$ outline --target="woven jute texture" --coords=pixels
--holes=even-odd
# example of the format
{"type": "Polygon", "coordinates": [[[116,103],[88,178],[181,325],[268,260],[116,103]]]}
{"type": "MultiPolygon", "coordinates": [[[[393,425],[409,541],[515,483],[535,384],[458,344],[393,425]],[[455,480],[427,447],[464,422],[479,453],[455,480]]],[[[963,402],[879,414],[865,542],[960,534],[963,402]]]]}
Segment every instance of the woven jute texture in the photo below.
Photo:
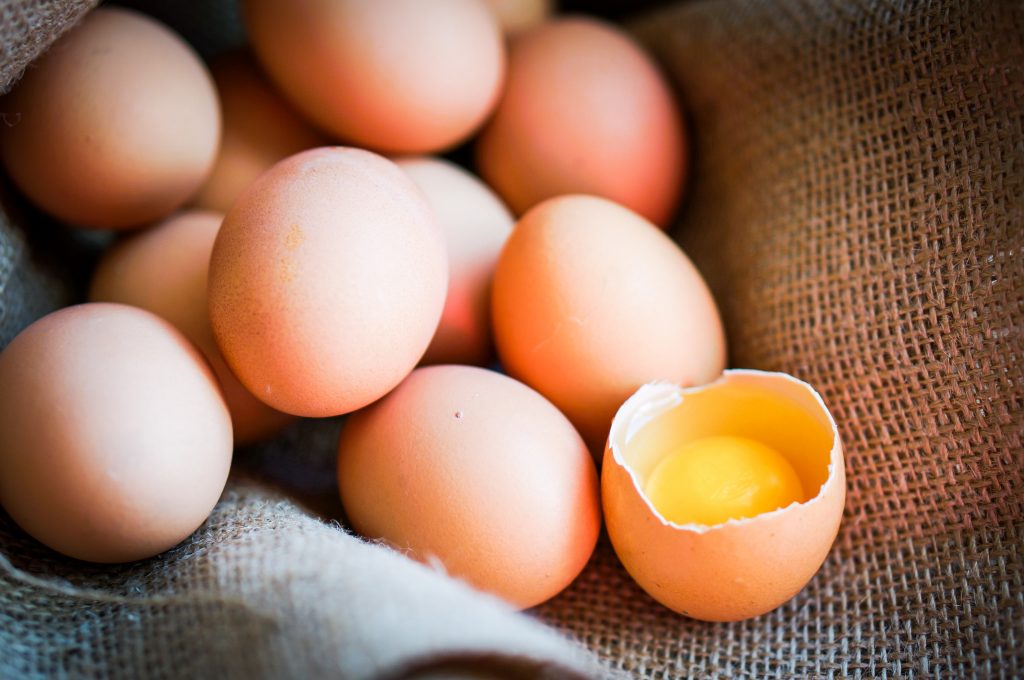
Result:
{"type": "MultiPolygon", "coordinates": [[[[820,572],[800,595],[771,614],[739,624],[705,624],[676,616],[653,602],[629,580],[604,538],[587,569],[569,590],[532,613],[595,652],[604,670],[530,620],[379,547],[360,542],[319,517],[341,518],[329,468],[337,422],[301,423],[272,444],[238,453],[236,471],[214,516],[193,538],[165,556],[124,567],[96,567],[62,559],[33,542],[0,514],[0,675],[390,677],[566,677],[570,672],[643,677],[1018,677],[1024,674],[1024,44],[1024,4],[1017,2],[717,0],[681,3],[632,26],[663,62],[686,104],[694,140],[692,180],[677,237],[711,283],[726,320],[732,365],[791,372],[817,386],[837,418],[846,448],[849,495],[840,538],[820,572]]],[[[46,310],[74,300],[96,245],[55,228],[5,194],[0,227],[0,344],[46,310]]],[[[0,89],[25,65],[12,59],[14,41],[39,51],[74,15],[76,3],[15,1],[0,8],[5,60],[0,89]]]]}
{"type": "Polygon", "coordinates": [[[635,29],[664,61],[687,103],[695,136],[695,178],[678,236],[709,280],[726,319],[732,365],[787,371],[817,386],[836,417],[846,449],[849,487],[846,515],[835,548],[810,586],[778,611],[744,623],[710,625],[681,619],[656,606],[633,585],[605,548],[573,589],[542,609],[546,619],[584,640],[611,664],[642,676],[827,677],[1019,677],[1024,674],[1024,188],[1024,3],[1014,2],[702,2],[683,5],[641,22],[635,29]]]}
{"type": "Polygon", "coordinates": [[[11,84],[19,78],[25,67],[40,54],[58,37],[96,4],[98,0],[68,0],[52,1],[28,0],[3,0],[0,4],[0,70],[0,94],[7,92],[11,84]]]}

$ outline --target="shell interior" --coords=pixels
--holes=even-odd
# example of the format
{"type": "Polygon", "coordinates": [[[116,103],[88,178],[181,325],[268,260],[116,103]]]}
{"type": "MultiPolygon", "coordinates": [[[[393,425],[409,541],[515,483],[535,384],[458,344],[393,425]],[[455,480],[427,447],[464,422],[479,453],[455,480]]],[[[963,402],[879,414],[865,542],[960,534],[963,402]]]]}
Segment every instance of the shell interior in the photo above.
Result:
{"type": "MultiPolygon", "coordinates": [[[[747,370],[731,370],[711,384],[687,389],[664,383],[646,384],[624,404],[612,425],[610,443],[614,460],[629,471],[635,486],[655,515],[667,525],[702,532],[713,527],[693,524],[679,525],[665,520],[644,493],[647,478],[659,461],[686,443],[713,435],[735,435],[757,440],[779,451],[792,465],[807,495],[801,502],[811,502],[822,494],[825,485],[832,477],[833,452],[838,442],[838,430],[820,396],[807,384],[786,374],[747,370]]],[[[782,508],[751,518],[728,521],[724,524],[754,521],[763,516],[786,511],[782,508]]]]}

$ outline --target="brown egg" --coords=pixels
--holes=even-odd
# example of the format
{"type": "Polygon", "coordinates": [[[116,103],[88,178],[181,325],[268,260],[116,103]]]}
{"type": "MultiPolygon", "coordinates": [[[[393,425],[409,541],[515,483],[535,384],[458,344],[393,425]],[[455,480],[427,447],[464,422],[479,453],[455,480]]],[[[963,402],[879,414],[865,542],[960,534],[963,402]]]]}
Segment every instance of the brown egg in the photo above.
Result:
{"type": "Polygon", "coordinates": [[[554,4],[553,0],[486,0],[496,14],[506,34],[512,35],[533,27],[542,22],[552,13],[554,4]]]}
{"type": "Polygon", "coordinates": [[[217,212],[189,211],[176,215],[153,227],[117,243],[104,255],[94,274],[89,296],[92,301],[118,302],[146,309],[171,322],[203,351],[216,373],[232,418],[235,442],[242,445],[270,437],[292,421],[293,417],[274,410],[250,394],[238,381],[228,367],[216,346],[209,323],[207,296],[207,282],[210,256],[223,216],[217,212]]]}
{"type": "MultiPolygon", "coordinates": [[[[609,537],[626,570],[655,600],[684,615],[710,621],[735,621],[763,614],[786,602],[805,586],[822,565],[837,535],[845,501],[845,477],[843,452],[836,424],[821,398],[810,385],[786,374],[732,369],[711,384],[686,389],[667,383],[645,385],[626,401],[615,416],[602,469],[602,496],[609,537]],[[776,450],[791,464],[805,492],[796,502],[751,517],[737,518],[710,525],[668,521],[644,488],[661,461],[682,445],[723,435],[743,437],[776,450]]],[[[727,487],[711,501],[727,500],[732,491],[727,487]]],[[[736,484],[745,490],[750,481],[741,477],[736,484]]]]}
{"type": "Polygon", "coordinates": [[[225,213],[242,190],[275,163],[298,152],[325,144],[327,140],[307,123],[273,88],[247,53],[235,52],[220,58],[212,64],[211,71],[220,97],[223,119],[223,129],[220,147],[213,169],[194,201],[196,207],[225,213]]]}
{"type": "Polygon", "coordinates": [[[578,17],[548,22],[512,39],[506,89],[495,114],[481,134],[476,150],[477,164],[482,176],[492,185],[518,215],[544,199],[568,193],[592,194],[611,199],[637,212],[663,228],[668,225],[680,197],[685,171],[685,141],[679,109],[667,84],[651,60],[634,40],[617,28],[593,19],[578,17]]]}
{"type": "Polygon", "coordinates": [[[146,311],[120,304],[94,303],[62,309],[39,320],[20,333],[0,355],[0,503],[19,526],[42,543],[71,557],[98,562],[122,562],[145,558],[167,550],[186,538],[206,519],[223,490],[230,466],[232,447],[231,421],[214,375],[201,354],[173,325],[146,311]]]}
{"type": "Polygon", "coordinates": [[[446,365],[417,369],[393,393],[347,420],[339,444],[338,474],[342,502],[353,527],[367,537],[382,538],[419,561],[439,564],[448,572],[525,609],[540,603],[560,592],[582,571],[595,546],[600,526],[599,490],[594,464],[582,440],[565,417],[542,396],[511,378],[481,368],[446,365]]]}
{"type": "Polygon", "coordinates": [[[673,241],[641,216],[605,199],[587,196],[567,196],[548,200],[532,209],[518,222],[499,258],[493,283],[492,314],[499,357],[509,373],[545,395],[569,417],[594,452],[602,451],[612,418],[621,403],[642,384],[662,379],[686,386],[706,383],[721,374],[726,358],[724,332],[715,303],[699,272],[673,241]]]}
{"type": "Polygon", "coordinates": [[[498,98],[504,74],[504,44],[497,20],[482,0],[291,0],[244,0],[243,13],[254,51],[270,76],[299,109],[330,133],[355,145],[388,152],[421,153],[450,148],[469,136],[492,110],[498,98]]]}
{"type": "Polygon", "coordinates": [[[0,156],[14,183],[43,210],[69,223],[86,227],[125,228],[146,224],[170,214],[198,189],[212,166],[220,134],[220,115],[215,89],[206,68],[187,43],[163,25],[131,10],[103,7],[92,12],[30,67],[11,95],[0,103],[7,124],[0,127],[0,156]]]}
{"type": "Polygon", "coordinates": [[[212,253],[209,287],[210,316],[217,343],[236,376],[256,397],[283,412],[314,417],[337,415],[360,408],[386,394],[410,372],[423,355],[437,327],[444,304],[447,285],[447,260],[444,243],[432,210],[411,179],[392,162],[367,151],[337,147],[304,151],[277,164],[243,192],[226,216],[212,253]]]}
{"type": "Polygon", "coordinates": [[[449,267],[449,285],[445,307],[436,333],[423,358],[423,363],[486,364],[493,356],[490,328],[490,286],[497,257],[512,228],[514,220],[506,207],[482,181],[454,164],[438,158],[408,158],[398,160],[397,164],[408,174],[422,191],[435,212],[447,244],[449,267]]]}

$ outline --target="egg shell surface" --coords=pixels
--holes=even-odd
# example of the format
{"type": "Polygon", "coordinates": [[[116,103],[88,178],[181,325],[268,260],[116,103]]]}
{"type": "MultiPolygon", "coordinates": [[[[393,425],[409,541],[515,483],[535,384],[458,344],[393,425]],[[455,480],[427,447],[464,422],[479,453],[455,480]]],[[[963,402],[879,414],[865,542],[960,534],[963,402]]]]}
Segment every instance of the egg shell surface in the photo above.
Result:
{"type": "Polygon", "coordinates": [[[434,210],[446,241],[449,265],[449,284],[445,307],[436,333],[423,358],[423,363],[451,363],[484,365],[492,359],[494,353],[490,327],[490,292],[494,269],[500,251],[513,227],[513,217],[501,201],[482,181],[453,163],[442,159],[426,157],[410,157],[395,161],[421,189],[434,210]]]}
{"type": "Polygon", "coordinates": [[[246,52],[232,52],[213,61],[211,71],[221,103],[223,122],[222,140],[213,169],[193,203],[196,207],[225,213],[239,194],[261,174],[277,162],[300,151],[326,144],[325,136],[315,129],[276,91],[258,66],[246,52]]]}
{"type": "Polygon", "coordinates": [[[550,199],[530,210],[516,225],[499,258],[492,290],[492,320],[499,357],[509,374],[544,394],[570,418],[597,456],[601,455],[615,410],[640,386],[653,380],[667,380],[686,385],[702,384],[718,377],[726,363],[725,338],[717,307],[700,273],[671,239],[641,216],[604,198],[576,195],[550,199]]]}
{"type": "Polygon", "coordinates": [[[686,141],[679,105],[653,61],[632,38],[615,26],[587,17],[567,17],[544,23],[511,39],[507,83],[499,105],[477,141],[476,158],[480,173],[519,216],[541,201],[558,195],[581,193],[606,197],[636,211],[663,229],[667,227],[681,196],[686,171],[686,141]]]}
{"type": "Polygon", "coordinates": [[[179,213],[148,229],[135,233],[117,243],[104,254],[94,274],[89,293],[90,301],[116,302],[146,309],[169,321],[199,347],[215,371],[231,414],[235,444],[246,444],[268,438],[293,421],[294,417],[272,409],[246,390],[230,370],[216,345],[209,322],[207,295],[208,270],[211,252],[224,215],[215,212],[194,210],[179,213]]]}
{"type": "Polygon", "coordinates": [[[413,181],[392,162],[368,151],[331,146],[303,152],[278,163],[243,192],[225,218],[212,252],[209,278],[209,309],[214,336],[226,361],[243,385],[261,400],[280,411],[313,418],[339,415],[363,407],[390,391],[415,367],[432,339],[443,309],[447,286],[447,258],[444,241],[431,208],[413,181]]]}
{"type": "Polygon", "coordinates": [[[95,562],[124,562],[150,557],[177,545],[205,521],[225,486],[232,455],[231,420],[214,375],[199,350],[168,322],[149,312],[121,304],[89,303],[52,312],[23,330],[0,355],[0,503],[17,524],[36,539],[67,556],[95,562]]]}
{"type": "Polygon", "coordinates": [[[449,148],[469,137],[492,111],[504,81],[505,47],[498,20],[481,0],[290,0],[244,0],[243,14],[254,51],[271,77],[300,110],[334,136],[353,145],[394,153],[425,153],[449,148]]]}
{"type": "Polygon", "coordinates": [[[539,604],[564,589],[582,570],[595,547],[600,525],[599,492],[594,462],[572,425],[552,404],[530,388],[502,374],[475,367],[444,365],[418,369],[390,395],[347,419],[339,444],[338,475],[342,501],[352,526],[364,536],[382,539],[420,561],[441,564],[447,572],[524,609],[539,604]]]}
{"type": "Polygon", "coordinates": [[[689,388],[663,383],[645,385],[624,403],[613,423],[602,469],[602,500],[609,537],[620,560],[635,581],[658,602],[686,616],[709,621],[737,621],[769,612],[795,596],[821,567],[837,535],[845,502],[844,454],[836,425],[819,395],[807,384],[785,374],[731,369],[710,385],[689,388]],[[809,497],[775,511],[711,526],[674,524],[665,520],[643,494],[644,480],[657,463],[681,443],[717,434],[729,434],[758,440],[787,456],[809,497]]]}
{"type": "Polygon", "coordinates": [[[145,225],[170,214],[197,191],[212,167],[219,143],[221,120],[217,97],[209,72],[190,46],[163,24],[129,9],[105,7],[92,11],[33,64],[11,94],[0,103],[6,124],[0,127],[0,155],[13,182],[40,208],[65,222],[86,227],[123,229],[145,225]]]}

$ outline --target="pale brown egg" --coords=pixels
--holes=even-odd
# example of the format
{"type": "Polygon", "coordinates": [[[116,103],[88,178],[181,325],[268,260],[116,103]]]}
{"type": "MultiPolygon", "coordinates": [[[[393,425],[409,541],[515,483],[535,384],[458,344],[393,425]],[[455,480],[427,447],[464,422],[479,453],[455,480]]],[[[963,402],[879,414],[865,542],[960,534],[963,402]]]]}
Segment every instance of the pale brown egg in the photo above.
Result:
{"type": "Polygon", "coordinates": [[[254,51],[270,76],[299,109],[328,132],[354,145],[394,153],[428,153],[454,146],[474,132],[492,110],[500,94],[505,62],[503,37],[496,18],[482,0],[296,0],[244,0],[243,13],[254,51]]]}
{"type": "Polygon", "coordinates": [[[598,481],[593,460],[573,426],[550,402],[523,384],[498,373],[475,367],[445,365],[417,369],[391,394],[347,419],[339,444],[338,473],[342,502],[352,526],[364,536],[383,539],[421,562],[441,565],[448,573],[523,608],[534,606],[560,592],[582,571],[595,546],[600,526],[598,481]]]}
{"type": "Polygon", "coordinates": [[[620,29],[592,18],[574,17],[548,22],[513,38],[510,48],[507,84],[501,102],[477,142],[476,159],[481,174],[519,215],[546,198],[572,193],[592,194],[611,199],[637,212],[664,229],[678,204],[685,177],[686,147],[680,112],[666,81],[640,46],[620,29]]]}
{"type": "Polygon", "coordinates": [[[128,9],[105,7],[89,13],[81,24],[64,35],[30,68],[9,97],[0,103],[6,125],[0,126],[0,154],[10,178],[40,208],[66,222],[81,226],[103,228],[128,228],[150,223],[173,212],[196,192],[213,164],[220,133],[220,114],[216,93],[207,69],[187,43],[159,22],[128,9]]]}
{"type": "Polygon", "coordinates": [[[836,424],[818,393],[809,385],[786,374],[732,369],[710,385],[686,388],[662,382],[643,386],[625,402],[614,418],[602,469],[602,499],[608,534],[622,563],[635,581],[657,601],[686,616],[711,621],[735,621],[763,614],[785,603],[803,588],[822,565],[837,535],[845,501],[845,476],[843,452],[836,424]],[[795,502],[747,518],[733,518],[712,525],[670,522],[645,490],[663,458],[686,444],[721,436],[740,437],[771,448],[788,460],[804,492],[795,502]]]}
{"type": "Polygon", "coordinates": [[[38,320],[19,334],[0,356],[0,503],[20,527],[47,546],[72,557],[97,562],[123,562],[145,558],[167,550],[186,538],[207,518],[225,486],[232,456],[232,424],[214,375],[199,350],[168,322],[145,310],[119,304],[93,303],[62,309],[38,320]]]}
{"type": "Polygon", "coordinates": [[[513,226],[513,217],[501,201],[485,184],[465,170],[443,159],[422,157],[401,159],[395,161],[413,180],[423,192],[435,213],[446,241],[449,265],[449,285],[445,307],[436,333],[423,358],[422,363],[451,363],[485,365],[492,357],[493,351],[490,327],[490,286],[497,257],[513,226]]]}
{"type": "Polygon", "coordinates": [[[298,152],[325,144],[327,140],[304,119],[273,87],[247,53],[235,52],[217,59],[211,66],[211,72],[220,98],[223,120],[223,128],[220,147],[213,169],[193,203],[197,207],[226,213],[236,197],[263,172],[279,161],[298,152]]]}
{"type": "Polygon", "coordinates": [[[512,35],[533,27],[542,22],[551,15],[554,9],[554,0],[486,0],[496,14],[506,34],[512,35]]]}
{"type": "Polygon", "coordinates": [[[365,150],[336,147],[305,151],[278,163],[242,193],[227,215],[216,240],[210,264],[209,300],[212,329],[225,359],[243,385],[264,402],[283,412],[312,417],[339,415],[367,405],[395,387],[418,363],[434,334],[443,309],[447,286],[447,258],[443,239],[430,206],[410,178],[391,161],[365,150]]]}
{"type": "Polygon", "coordinates": [[[223,218],[222,214],[206,211],[185,211],[117,243],[104,254],[94,274],[89,295],[91,301],[124,303],[148,310],[171,322],[201,349],[211,364],[220,382],[231,415],[235,442],[244,444],[269,438],[295,418],[275,410],[254,397],[240,384],[223,359],[214,340],[208,316],[207,285],[210,255],[223,218]]]}
{"type": "Polygon", "coordinates": [[[566,196],[548,200],[529,211],[517,224],[499,258],[493,283],[492,314],[496,345],[503,366],[513,375],[546,396],[568,416],[596,454],[602,450],[612,418],[621,403],[641,385],[654,380],[666,380],[685,385],[703,384],[717,377],[726,365],[725,337],[717,308],[699,272],[671,239],[641,216],[605,199],[588,196],[566,196]]]}

